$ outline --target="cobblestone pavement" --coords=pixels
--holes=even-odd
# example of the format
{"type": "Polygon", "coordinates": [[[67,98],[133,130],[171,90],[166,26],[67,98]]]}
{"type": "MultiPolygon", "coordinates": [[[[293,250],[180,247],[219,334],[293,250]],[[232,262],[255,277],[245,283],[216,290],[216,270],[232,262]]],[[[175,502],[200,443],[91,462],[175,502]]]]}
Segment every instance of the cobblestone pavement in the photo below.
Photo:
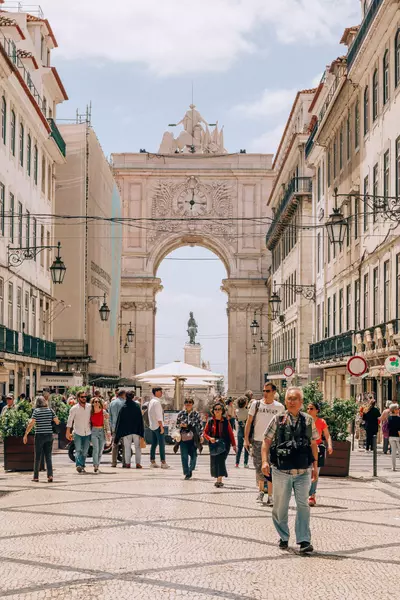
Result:
{"type": "MultiPolygon", "coordinates": [[[[94,475],[90,464],[88,475],[78,475],[65,455],[55,456],[55,484],[36,483],[31,482],[31,474],[9,473],[0,475],[0,597],[15,600],[71,600],[180,599],[202,600],[220,598],[281,600],[290,598],[327,597],[331,600],[357,599],[385,599],[397,589],[400,560],[400,479],[393,476],[372,481],[368,476],[371,458],[360,452],[354,459],[363,479],[320,479],[318,505],[312,511],[312,527],[315,556],[300,557],[293,541],[289,552],[279,551],[271,519],[271,508],[256,505],[254,469],[235,469],[232,455],[229,460],[229,476],[223,489],[217,490],[210,479],[208,457],[200,457],[193,479],[185,482],[181,473],[179,456],[169,456],[170,470],[132,470],[112,469],[108,461],[100,475],[94,475]]],[[[389,472],[389,456],[381,458],[382,476],[389,472]]],[[[294,512],[291,508],[290,525],[293,532],[294,512]]],[[[147,455],[142,463],[148,467],[147,455]]]]}

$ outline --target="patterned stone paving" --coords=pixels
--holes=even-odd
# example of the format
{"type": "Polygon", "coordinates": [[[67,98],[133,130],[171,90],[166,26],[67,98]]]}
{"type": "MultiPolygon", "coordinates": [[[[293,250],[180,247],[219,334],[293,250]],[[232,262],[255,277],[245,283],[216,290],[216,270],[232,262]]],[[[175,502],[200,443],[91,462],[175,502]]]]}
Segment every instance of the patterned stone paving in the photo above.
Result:
{"type": "MultiPolygon", "coordinates": [[[[229,460],[229,477],[223,489],[217,491],[209,477],[208,456],[200,457],[193,480],[183,481],[179,456],[168,457],[172,468],[168,471],[144,469],[127,471],[105,464],[101,474],[78,475],[65,455],[55,456],[55,484],[33,484],[30,474],[10,473],[0,475],[0,597],[15,600],[73,600],[178,599],[204,600],[217,598],[279,600],[312,596],[339,599],[384,600],[398,588],[398,571],[400,564],[400,475],[390,472],[389,457],[380,457],[380,478],[372,480],[370,470],[371,458],[360,453],[354,456],[354,475],[360,477],[344,480],[320,479],[318,506],[312,509],[313,542],[317,552],[311,557],[300,557],[295,545],[287,552],[279,551],[271,519],[271,509],[257,505],[253,470],[234,469],[232,456],[229,460]]],[[[293,531],[294,512],[291,506],[290,524],[293,531]]]]}

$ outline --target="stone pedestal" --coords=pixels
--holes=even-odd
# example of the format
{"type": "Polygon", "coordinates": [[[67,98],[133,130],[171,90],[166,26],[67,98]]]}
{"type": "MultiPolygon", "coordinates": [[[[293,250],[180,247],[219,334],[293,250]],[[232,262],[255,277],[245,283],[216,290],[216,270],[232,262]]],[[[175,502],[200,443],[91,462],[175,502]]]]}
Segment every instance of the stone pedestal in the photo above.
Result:
{"type": "Polygon", "coordinates": [[[186,343],[184,347],[184,362],[195,367],[201,368],[201,354],[202,348],[201,344],[194,344],[186,343]]]}

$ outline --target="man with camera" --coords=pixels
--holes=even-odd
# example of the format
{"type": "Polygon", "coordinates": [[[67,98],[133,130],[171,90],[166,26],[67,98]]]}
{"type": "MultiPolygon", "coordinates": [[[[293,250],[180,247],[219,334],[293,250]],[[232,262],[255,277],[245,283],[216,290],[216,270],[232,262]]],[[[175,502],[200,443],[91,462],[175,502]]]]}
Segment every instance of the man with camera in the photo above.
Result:
{"type": "Polygon", "coordinates": [[[288,518],[289,504],[293,490],[297,507],[295,527],[296,541],[302,554],[310,553],[314,550],[311,543],[310,520],[310,510],[308,502],[308,495],[311,482],[318,478],[318,450],[317,441],[319,436],[312,417],[301,411],[303,400],[303,394],[301,388],[291,387],[286,392],[285,402],[287,410],[281,415],[274,417],[265,431],[262,449],[262,471],[267,477],[272,470],[274,486],[274,506],[272,512],[273,523],[280,537],[279,547],[285,551],[288,547],[289,535],[288,518]]]}

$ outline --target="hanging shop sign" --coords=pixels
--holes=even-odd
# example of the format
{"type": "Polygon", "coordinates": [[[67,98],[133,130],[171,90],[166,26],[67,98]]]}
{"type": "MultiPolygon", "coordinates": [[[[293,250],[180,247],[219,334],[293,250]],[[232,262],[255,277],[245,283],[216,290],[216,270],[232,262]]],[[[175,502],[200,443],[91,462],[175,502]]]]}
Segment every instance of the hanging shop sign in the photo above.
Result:
{"type": "Polygon", "coordinates": [[[391,354],[385,361],[385,368],[387,372],[394,375],[400,373],[400,356],[395,354],[391,354]]]}

